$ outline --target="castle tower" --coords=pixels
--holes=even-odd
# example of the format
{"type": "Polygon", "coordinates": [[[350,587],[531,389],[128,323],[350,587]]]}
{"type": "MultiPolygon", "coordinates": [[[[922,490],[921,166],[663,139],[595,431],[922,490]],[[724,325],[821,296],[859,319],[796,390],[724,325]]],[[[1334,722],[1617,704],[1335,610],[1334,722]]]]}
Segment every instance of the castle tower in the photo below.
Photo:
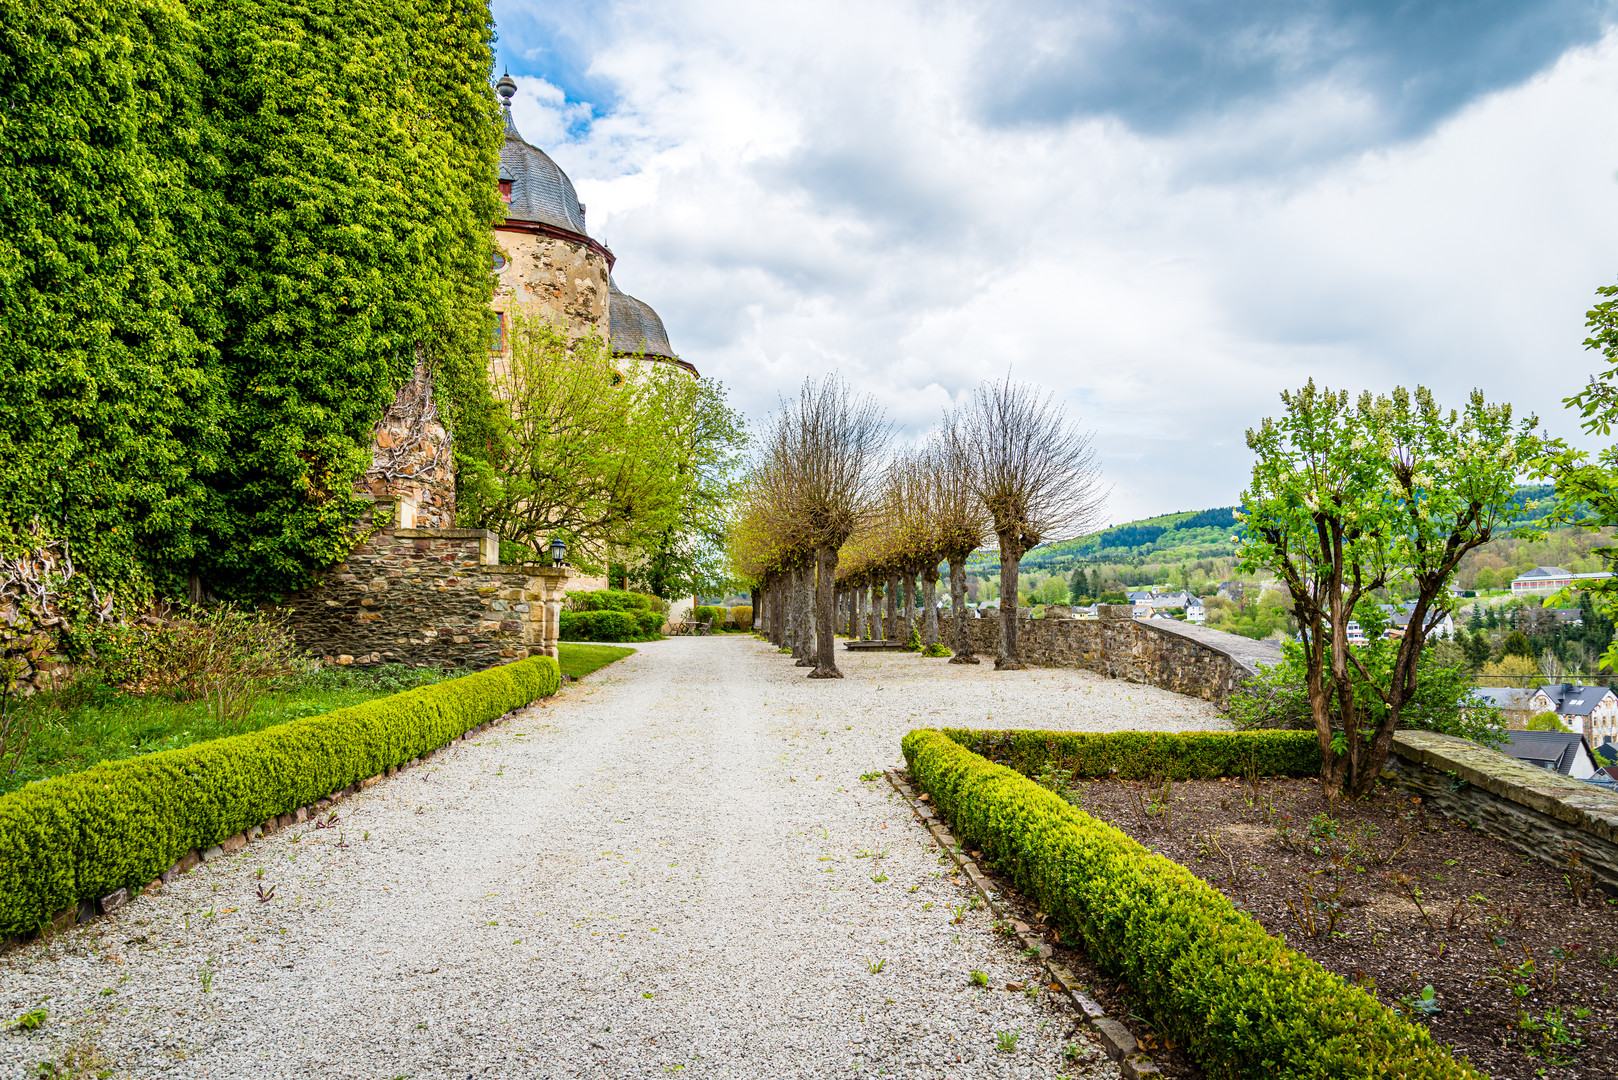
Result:
{"type": "Polygon", "coordinates": [[[495,229],[497,283],[492,306],[497,316],[497,345],[504,347],[507,312],[518,305],[544,313],[572,337],[583,337],[593,332],[610,339],[610,272],[616,257],[586,232],[585,211],[569,178],[545,152],[527,142],[516,129],[509,106],[517,88],[514,79],[505,74],[495,87],[504,104],[505,134],[499,178],[501,196],[506,205],[506,220],[495,229]]]}
{"type": "Polygon", "coordinates": [[[694,366],[674,354],[661,319],[649,305],[621,291],[609,275],[610,346],[614,357],[620,359],[630,358],[671,363],[695,376],[699,374],[694,366]]]}

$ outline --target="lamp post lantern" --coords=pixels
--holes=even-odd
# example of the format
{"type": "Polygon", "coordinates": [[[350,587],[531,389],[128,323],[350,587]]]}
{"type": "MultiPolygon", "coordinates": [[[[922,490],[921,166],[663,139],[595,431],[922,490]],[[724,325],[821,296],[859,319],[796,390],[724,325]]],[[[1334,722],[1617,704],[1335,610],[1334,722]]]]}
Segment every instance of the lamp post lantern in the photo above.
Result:
{"type": "Polygon", "coordinates": [[[550,543],[550,552],[554,566],[561,566],[565,565],[566,544],[560,537],[554,537],[550,543]]]}

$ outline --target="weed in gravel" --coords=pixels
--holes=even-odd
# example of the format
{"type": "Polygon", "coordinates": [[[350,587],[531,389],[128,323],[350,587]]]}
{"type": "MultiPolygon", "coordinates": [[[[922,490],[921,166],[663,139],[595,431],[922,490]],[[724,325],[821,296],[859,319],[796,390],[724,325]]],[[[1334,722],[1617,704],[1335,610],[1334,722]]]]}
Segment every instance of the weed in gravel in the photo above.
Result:
{"type": "Polygon", "coordinates": [[[257,879],[262,879],[264,875],[264,868],[262,865],[258,865],[256,872],[257,879]]]}
{"type": "Polygon", "coordinates": [[[969,982],[973,985],[982,987],[986,987],[988,983],[988,977],[985,972],[978,970],[971,970],[969,977],[969,982]]]}
{"type": "Polygon", "coordinates": [[[48,1016],[47,1010],[43,1008],[38,1008],[25,1013],[18,1017],[11,1026],[14,1031],[31,1031],[36,1030],[45,1023],[48,1016]]]}
{"type": "Polygon", "coordinates": [[[261,883],[257,887],[257,898],[259,902],[268,902],[274,899],[276,885],[272,885],[267,892],[261,883]]]}
{"type": "Polygon", "coordinates": [[[890,879],[884,874],[880,872],[872,875],[873,883],[882,883],[887,881],[890,879]]]}
{"type": "Polygon", "coordinates": [[[198,969],[198,976],[201,989],[203,993],[210,993],[215,974],[213,965],[215,957],[211,955],[198,969]]]}
{"type": "Polygon", "coordinates": [[[1020,1035],[1020,1029],[1013,1029],[1009,1030],[996,1030],[996,1050],[1005,1053],[1015,1052],[1020,1035]]]}
{"type": "Polygon", "coordinates": [[[886,958],[867,958],[867,964],[869,972],[873,974],[880,973],[885,966],[886,958]]]}
{"type": "Polygon", "coordinates": [[[1061,1046],[1061,1055],[1069,1065],[1088,1061],[1094,1056],[1093,1048],[1084,1047],[1076,1043],[1066,1043],[1061,1046]]]}
{"type": "Polygon", "coordinates": [[[964,917],[968,910],[967,906],[964,902],[959,904],[953,905],[949,908],[952,914],[954,923],[958,924],[964,921],[964,917]]]}
{"type": "Polygon", "coordinates": [[[1040,948],[1032,946],[1023,950],[1022,954],[1025,959],[1033,960],[1040,956],[1040,948]]]}
{"type": "Polygon", "coordinates": [[[860,780],[868,782],[881,779],[882,775],[882,771],[872,771],[861,774],[860,780]]]}

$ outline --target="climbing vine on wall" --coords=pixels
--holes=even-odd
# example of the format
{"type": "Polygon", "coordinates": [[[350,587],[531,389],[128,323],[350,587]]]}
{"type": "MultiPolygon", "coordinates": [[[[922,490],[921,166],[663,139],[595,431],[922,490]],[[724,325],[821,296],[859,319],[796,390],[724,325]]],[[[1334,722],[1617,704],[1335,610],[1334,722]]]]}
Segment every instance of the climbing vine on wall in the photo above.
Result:
{"type": "Polygon", "coordinates": [[[491,291],[489,226],[499,213],[494,184],[500,126],[488,82],[491,26],[487,6],[434,0],[197,0],[187,6],[158,0],[0,0],[0,232],[17,243],[0,254],[0,380],[11,406],[0,415],[0,513],[17,521],[40,520],[72,542],[84,567],[108,583],[175,594],[194,573],[221,595],[255,596],[295,589],[348,551],[353,481],[369,462],[370,431],[421,355],[435,368],[450,423],[474,446],[490,421],[480,317],[491,291]]]}

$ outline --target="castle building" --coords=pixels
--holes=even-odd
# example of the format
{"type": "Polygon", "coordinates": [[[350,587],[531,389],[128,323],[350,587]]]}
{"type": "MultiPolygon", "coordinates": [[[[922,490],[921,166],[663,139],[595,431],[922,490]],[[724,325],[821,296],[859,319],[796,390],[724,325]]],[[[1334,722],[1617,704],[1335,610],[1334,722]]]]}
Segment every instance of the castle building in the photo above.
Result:
{"type": "Polygon", "coordinates": [[[509,313],[519,306],[540,313],[574,338],[596,333],[609,343],[613,356],[671,363],[695,375],[695,367],[674,354],[661,319],[649,305],[619,290],[612,278],[615,254],[587,233],[586,210],[567,175],[545,152],[523,139],[511,115],[511,100],[517,89],[514,79],[505,74],[495,87],[504,104],[505,130],[499,177],[501,196],[506,205],[506,220],[495,228],[497,282],[492,306],[495,316],[494,353],[504,353],[509,313]]]}
{"type": "MultiPolygon", "coordinates": [[[[303,648],[338,664],[395,662],[480,668],[543,651],[555,656],[564,592],[605,588],[608,581],[535,564],[501,565],[498,536],[488,530],[457,528],[452,435],[439,414],[428,370],[421,364],[373,431],[372,466],[356,484],[356,495],[372,505],[356,524],[361,541],[343,561],[329,568],[318,585],[288,599],[288,625],[303,648]]],[[[599,334],[627,374],[641,364],[669,363],[696,377],[696,368],[674,354],[661,318],[650,306],[618,289],[611,275],[616,256],[587,232],[585,210],[569,178],[544,151],[522,139],[509,108],[517,87],[508,74],[496,86],[504,107],[505,131],[498,181],[507,214],[495,230],[492,367],[509,357],[508,318],[517,309],[538,313],[574,339],[599,334]]],[[[688,599],[673,604],[674,618],[691,605],[688,599]]]]}

